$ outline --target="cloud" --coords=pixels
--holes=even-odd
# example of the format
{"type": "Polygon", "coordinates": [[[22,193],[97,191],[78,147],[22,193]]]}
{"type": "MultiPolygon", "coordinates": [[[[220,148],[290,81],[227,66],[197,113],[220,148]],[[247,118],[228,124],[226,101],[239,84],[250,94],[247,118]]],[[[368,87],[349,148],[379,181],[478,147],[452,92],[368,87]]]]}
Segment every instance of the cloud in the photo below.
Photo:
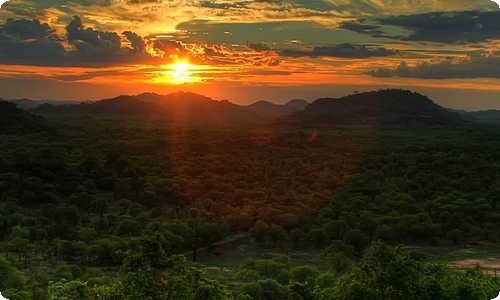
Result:
{"type": "Polygon", "coordinates": [[[450,12],[452,13],[440,12],[383,18],[378,20],[381,24],[386,25],[400,26],[410,31],[410,35],[399,37],[403,40],[420,41],[428,41],[446,43],[471,43],[482,42],[491,39],[500,38],[500,11],[483,12],[477,11],[464,11],[462,12],[450,12]]]}
{"type": "Polygon", "coordinates": [[[124,31],[122,34],[128,39],[131,44],[131,45],[133,52],[140,53],[144,53],[146,49],[146,44],[144,40],[139,36],[135,33],[131,31],[124,31]]]}
{"type": "Polygon", "coordinates": [[[66,27],[67,34],[62,37],[56,34],[54,29],[36,19],[30,20],[22,19],[18,20],[10,19],[4,24],[0,26],[0,63],[9,64],[26,64],[56,66],[101,66],[128,63],[151,60],[151,56],[145,53],[145,41],[136,34],[129,32],[123,33],[125,39],[130,42],[130,47],[124,47],[121,43],[122,38],[116,32],[95,30],[90,27],[85,27],[78,16],[74,16],[72,21],[66,27]]]}
{"type": "Polygon", "coordinates": [[[42,24],[39,20],[35,19],[31,20],[22,19],[20,20],[8,19],[2,27],[1,32],[23,40],[31,39],[46,38],[50,38],[55,40],[59,39],[54,30],[46,23],[42,24]]]}
{"type": "Polygon", "coordinates": [[[374,35],[379,35],[384,33],[384,31],[382,30],[380,25],[375,25],[363,24],[361,19],[357,21],[350,21],[342,22],[339,26],[339,28],[356,32],[374,35]]]}
{"type": "Polygon", "coordinates": [[[341,23],[340,28],[360,33],[368,34],[375,37],[385,37],[407,41],[413,41],[434,42],[450,44],[478,43],[500,38],[500,11],[472,11],[450,12],[441,11],[418,14],[391,16],[382,18],[368,19],[360,19],[356,21],[349,21],[341,23]],[[391,33],[390,26],[395,26],[403,29],[404,33],[400,34],[391,33]]]}
{"type": "Polygon", "coordinates": [[[500,72],[497,71],[500,69],[500,51],[493,51],[487,54],[471,53],[464,57],[456,58],[437,59],[430,62],[420,62],[413,66],[409,66],[405,61],[401,62],[395,69],[387,68],[379,68],[366,73],[375,77],[392,77],[396,76],[401,77],[415,78],[438,79],[467,78],[500,78],[500,72]]]}
{"type": "Polygon", "coordinates": [[[311,49],[302,50],[300,49],[285,49],[278,51],[279,54],[286,57],[309,57],[313,58],[318,57],[334,57],[355,58],[359,58],[380,57],[393,55],[399,52],[396,50],[389,50],[383,47],[368,47],[364,45],[355,45],[348,43],[343,43],[338,45],[332,46],[316,46],[311,49]]]}
{"type": "Polygon", "coordinates": [[[247,40],[246,45],[247,48],[257,52],[268,51],[272,50],[266,44],[262,43],[249,43],[247,40]]]}

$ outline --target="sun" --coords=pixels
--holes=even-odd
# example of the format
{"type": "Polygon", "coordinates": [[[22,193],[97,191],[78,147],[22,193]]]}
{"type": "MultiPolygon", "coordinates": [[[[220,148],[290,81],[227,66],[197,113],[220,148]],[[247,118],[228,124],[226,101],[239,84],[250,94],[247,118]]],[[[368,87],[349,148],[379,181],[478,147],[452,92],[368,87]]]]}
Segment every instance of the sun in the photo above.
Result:
{"type": "Polygon", "coordinates": [[[183,83],[190,82],[191,80],[191,73],[188,71],[193,68],[190,64],[184,61],[180,61],[173,64],[172,67],[174,71],[173,78],[174,76],[174,82],[179,83],[183,83]]]}
{"type": "Polygon", "coordinates": [[[178,62],[174,64],[174,68],[176,72],[176,74],[180,75],[186,73],[186,72],[189,68],[189,64],[185,62],[178,62]]]}
{"type": "Polygon", "coordinates": [[[151,79],[154,83],[163,84],[191,84],[195,83],[202,82],[202,79],[200,75],[201,70],[205,67],[199,65],[193,64],[186,60],[178,60],[168,64],[158,66],[158,70],[149,72],[151,79]]]}

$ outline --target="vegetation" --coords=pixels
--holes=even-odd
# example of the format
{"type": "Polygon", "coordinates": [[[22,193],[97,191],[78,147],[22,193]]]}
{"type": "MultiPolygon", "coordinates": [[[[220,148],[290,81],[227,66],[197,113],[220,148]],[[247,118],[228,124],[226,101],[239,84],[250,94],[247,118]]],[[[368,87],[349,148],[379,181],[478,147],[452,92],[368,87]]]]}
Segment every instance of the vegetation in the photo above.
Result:
{"type": "MultiPolygon", "coordinates": [[[[417,255],[389,245],[405,244],[423,247],[482,245],[496,247],[500,238],[499,184],[500,164],[500,131],[496,124],[452,123],[432,126],[374,125],[339,125],[297,122],[275,122],[271,119],[206,121],[198,118],[178,119],[157,115],[153,118],[124,117],[103,119],[81,115],[33,116],[6,103],[5,120],[15,120],[0,135],[0,289],[8,299],[328,299],[492,299],[500,290],[498,280],[478,270],[458,272],[444,265],[416,259],[417,255]],[[241,245],[255,245],[265,254],[269,249],[282,255],[270,257],[249,257],[245,260],[224,264],[225,252],[241,245]],[[285,249],[318,253],[322,256],[319,264],[298,263],[294,257],[285,255],[285,249]],[[214,256],[219,259],[218,269],[206,267],[203,263],[214,256]]],[[[151,101],[158,96],[144,94],[151,101]]]]}

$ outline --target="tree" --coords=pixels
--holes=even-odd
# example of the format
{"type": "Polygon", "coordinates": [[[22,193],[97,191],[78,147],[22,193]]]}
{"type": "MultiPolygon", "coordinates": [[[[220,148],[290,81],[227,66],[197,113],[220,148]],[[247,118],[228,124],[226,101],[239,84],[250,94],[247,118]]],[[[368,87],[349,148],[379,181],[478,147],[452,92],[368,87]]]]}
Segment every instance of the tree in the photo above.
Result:
{"type": "Polygon", "coordinates": [[[258,283],[260,286],[262,290],[262,295],[264,299],[283,299],[286,297],[287,293],[286,289],[274,279],[267,279],[263,280],[259,280],[258,283]]]}
{"type": "Polygon", "coordinates": [[[302,283],[307,283],[312,286],[314,285],[315,280],[318,275],[319,277],[319,272],[317,268],[313,266],[310,266],[307,265],[303,266],[298,266],[292,269],[291,274],[292,272],[293,279],[294,281],[302,283]]]}
{"type": "Polygon", "coordinates": [[[239,292],[250,296],[252,300],[253,299],[255,300],[259,299],[263,299],[262,298],[263,293],[261,285],[256,282],[251,282],[249,283],[243,284],[239,290],[239,292]]]}
{"type": "Polygon", "coordinates": [[[167,254],[169,250],[169,245],[159,233],[153,236],[141,238],[135,249],[130,250],[125,253],[126,256],[120,271],[125,277],[123,286],[125,295],[127,300],[143,299],[196,300],[231,300],[232,297],[227,288],[217,282],[212,280],[204,279],[201,272],[193,267],[188,266],[184,256],[170,256],[167,254]]]}
{"type": "Polygon", "coordinates": [[[67,281],[63,279],[62,280],[49,284],[48,290],[49,294],[49,300],[93,300],[92,293],[91,289],[83,282],[79,281],[67,281]]]}

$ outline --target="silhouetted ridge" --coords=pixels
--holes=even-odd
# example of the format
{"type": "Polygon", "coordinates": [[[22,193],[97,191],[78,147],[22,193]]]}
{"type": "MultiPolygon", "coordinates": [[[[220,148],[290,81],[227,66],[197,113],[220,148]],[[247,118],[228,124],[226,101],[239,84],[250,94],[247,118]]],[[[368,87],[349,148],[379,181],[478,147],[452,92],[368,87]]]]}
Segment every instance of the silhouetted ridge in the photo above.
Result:
{"type": "Polygon", "coordinates": [[[122,95],[114,98],[88,102],[84,102],[77,104],[69,104],[59,105],[43,104],[31,111],[39,113],[87,114],[90,115],[147,116],[158,115],[167,115],[176,118],[182,119],[205,118],[225,118],[232,117],[251,116],[253,113],[242,107],[226,100],[222,101],[217,101],[205,96],[192,93],[177,92],[172,94],[165,95],[161,95],[153,93],[145,93],[135,96],[122,95]]]}
{"type": "Polygon", "coordinates": [[[18,108],[16,104],[0,99],[0,131],[4,132],[7,131],[39,131],[47,129],[47,125],[42,117],[36,116],[18,108]]]}
{"type": "Polygon", "coordinates": [[[40,113],[56,113],[73,114],[120,115],[151,115],[164,114],[161,107],[157,105],[139,100],[132,96],[121,95],[117,97],[93,102],[84,102],[77,104],[66,104],[60,105],[42,104],[37,108],[32,110],[33,112],[40,113]]]}
{"type": "Polygon", "coordinates": [[[153,93],[144,93],[135,97],[144,101],[154,103],[162,107],[172,115],[172,116],[182,118],[194,118],[198,117],[207,118],[225,118],[233,116],[248,116],[252,114],[249,111],[238,105],[232,103],[226,100],[218,101],[206,96],[201,95],[189,92],[181,92],[183,91],[165,95],[161,95],[153,93]]]}
{"type": "Polygon", "coordinates": [[[148,115],[163,114],[161,107],[152,103],[145,102],[138,99],[132,96],[122,95],[114,98],[98,101],[92,104],[91,107],[90,113],[101,114],[133,115],[148,115]]]}
{"type": "Polygon", "coordinates": [[[289,115],[299,110],[299,109],[293,106],[284,105],[276,104],[266,101],[261,100],[247,106],[246,108],[256,113],[261,115],[272,116],[282,116],[289,115]]]}
{"type": "Polygon", "coordinates": [[[406,90],[394,89],[383,90],[360,93],[339,98],[321,98],[308,105],[303,111],[297,113],[293,116],[293,120],[318,123],[348,124],[415,125],[427,125],[452,124],[461,122],[462,120],[458,115],[448,111],[435,103],[424,95],[406,90]]]}
{"type": "Polygon", "coordinates": [[[293,99],[289,101],[284,105],[286,106],[290,106],[296,108],[297,110],[301,110],[305,109],[306,106],[310,104],[310,103],[303,99],[293,99]]]}

